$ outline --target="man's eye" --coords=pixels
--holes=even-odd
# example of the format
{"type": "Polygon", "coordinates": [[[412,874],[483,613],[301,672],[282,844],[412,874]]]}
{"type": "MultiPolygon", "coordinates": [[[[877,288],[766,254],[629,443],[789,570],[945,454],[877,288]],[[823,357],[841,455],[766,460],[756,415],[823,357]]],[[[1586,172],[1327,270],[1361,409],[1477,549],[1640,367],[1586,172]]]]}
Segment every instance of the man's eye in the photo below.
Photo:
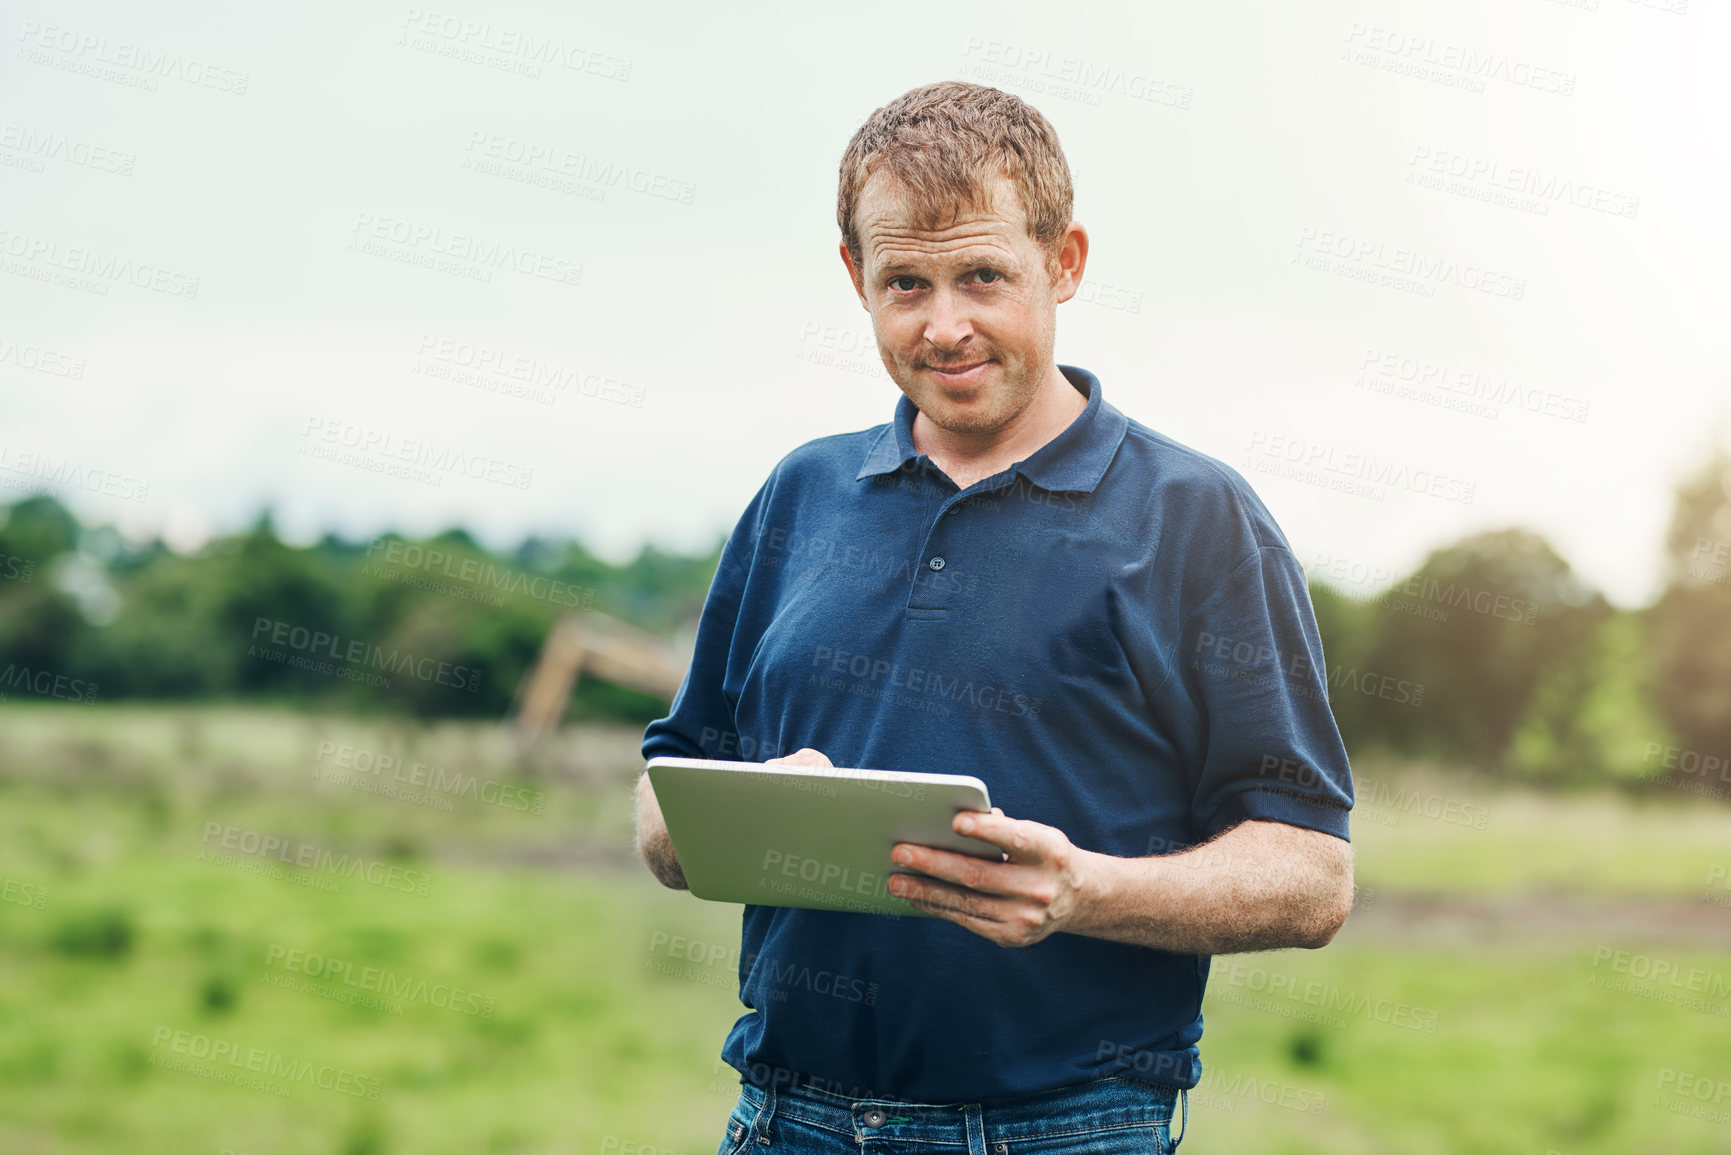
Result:
{"type": "Polygon", "coordinates": [[[985,279],[981,281],[988,284],[1001,279],[1001,274],[992,269],[980,269],[975,271],[977,276],[985,279]]]}
{"type": "Polygon", "coordinates": [[[901,276],[892,279],[889,283],[891,286],[899,291],[908,292],[913,290],[917,283],[916,279],[909,276],[901,276]],[[900,284],[907,281],[906,285],[900,284]]]}

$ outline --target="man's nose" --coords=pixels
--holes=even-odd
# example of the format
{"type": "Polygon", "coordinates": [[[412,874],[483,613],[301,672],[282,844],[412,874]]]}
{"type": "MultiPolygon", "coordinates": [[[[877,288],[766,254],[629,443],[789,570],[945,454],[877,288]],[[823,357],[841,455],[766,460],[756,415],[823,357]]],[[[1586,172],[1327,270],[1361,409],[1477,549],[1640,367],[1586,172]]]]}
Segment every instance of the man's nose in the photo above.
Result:
{"type": "Polygon", "coordinates": [[[931,296],[931,312],[927,321],[924,336],[938,350],[948,352],[958,349],[972,333],[972,325],[963,302],[959,301],[952,291],[940,289],[931,296]]]}

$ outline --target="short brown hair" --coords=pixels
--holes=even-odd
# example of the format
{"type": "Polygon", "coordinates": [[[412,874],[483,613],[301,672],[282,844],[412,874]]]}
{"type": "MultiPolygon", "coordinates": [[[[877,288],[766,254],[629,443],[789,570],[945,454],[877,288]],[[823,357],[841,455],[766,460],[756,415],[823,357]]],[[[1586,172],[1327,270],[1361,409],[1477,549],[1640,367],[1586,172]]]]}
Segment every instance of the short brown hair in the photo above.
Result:
{"type": "Polygon", "coordinates": [[[988,211],[985,188],[992,174],[1001,172],[1012,180],[1026,216],[1030,237],[1047,251],[1047,275],[1057,276],[1058,242],[1073,215],[1073,190],[1070,172],[1055,130],[1039,112],[1016,96],[994,88],[957,81],[945,81],[913,89],[873,112],[851,138],[840,164],[837,219],[844,242],[857,267],[863,267],[861,241],[854,217],[860,194],[871,175],[880,169],[889,175],[911,201],[917,229],[938,229],[965,210],[988,211]]]}

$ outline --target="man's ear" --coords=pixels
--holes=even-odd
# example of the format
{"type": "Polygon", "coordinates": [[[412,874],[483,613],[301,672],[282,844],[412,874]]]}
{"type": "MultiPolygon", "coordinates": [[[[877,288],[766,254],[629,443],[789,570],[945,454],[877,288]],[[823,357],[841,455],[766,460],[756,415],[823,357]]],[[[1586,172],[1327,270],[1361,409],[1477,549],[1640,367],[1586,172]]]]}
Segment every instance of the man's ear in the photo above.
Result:
{"type": "Polygon", "coordinates": [[[1059,239],[1056,263],[1057,273],[1053,281],[1054,293],[1057,302],[1062,304],[1074,296],[1082,283],[1088,251],[1089,239],[1085,230],[1079,222],[1072,219],[1059,239]]]}
{"type": "Polygon", "coordinates": [[[839,242],[839,248],[840,254],[863,308],[869,312],[869,305],[866,300],[863,290],[863,269],[856,266],[852,256],[845,242],[839,242]]]}

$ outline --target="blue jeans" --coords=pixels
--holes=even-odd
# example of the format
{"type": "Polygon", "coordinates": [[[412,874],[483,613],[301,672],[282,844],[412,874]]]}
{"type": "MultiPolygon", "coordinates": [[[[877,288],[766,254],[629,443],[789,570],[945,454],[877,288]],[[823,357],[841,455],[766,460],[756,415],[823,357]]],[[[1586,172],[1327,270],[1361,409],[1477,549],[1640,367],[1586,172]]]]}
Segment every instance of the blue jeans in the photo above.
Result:
{"type": "Polygon", "coordinates": [[[886,1099],[850,1099],[815,1087],[763,1088],[744,1081],[717,1155],[810,1155],[839,1152],[855,1155],[1016,1155],[1070,1153],[1074,1155],[1170,1155],[1181,1140],[1170,1139],[1169,1126],[1180,1097],[1187,1117],[1187,1092],[1116,1077],[1109,1077],[1053,1091],[974,1103],[918,1104],[886,1099]]]}

